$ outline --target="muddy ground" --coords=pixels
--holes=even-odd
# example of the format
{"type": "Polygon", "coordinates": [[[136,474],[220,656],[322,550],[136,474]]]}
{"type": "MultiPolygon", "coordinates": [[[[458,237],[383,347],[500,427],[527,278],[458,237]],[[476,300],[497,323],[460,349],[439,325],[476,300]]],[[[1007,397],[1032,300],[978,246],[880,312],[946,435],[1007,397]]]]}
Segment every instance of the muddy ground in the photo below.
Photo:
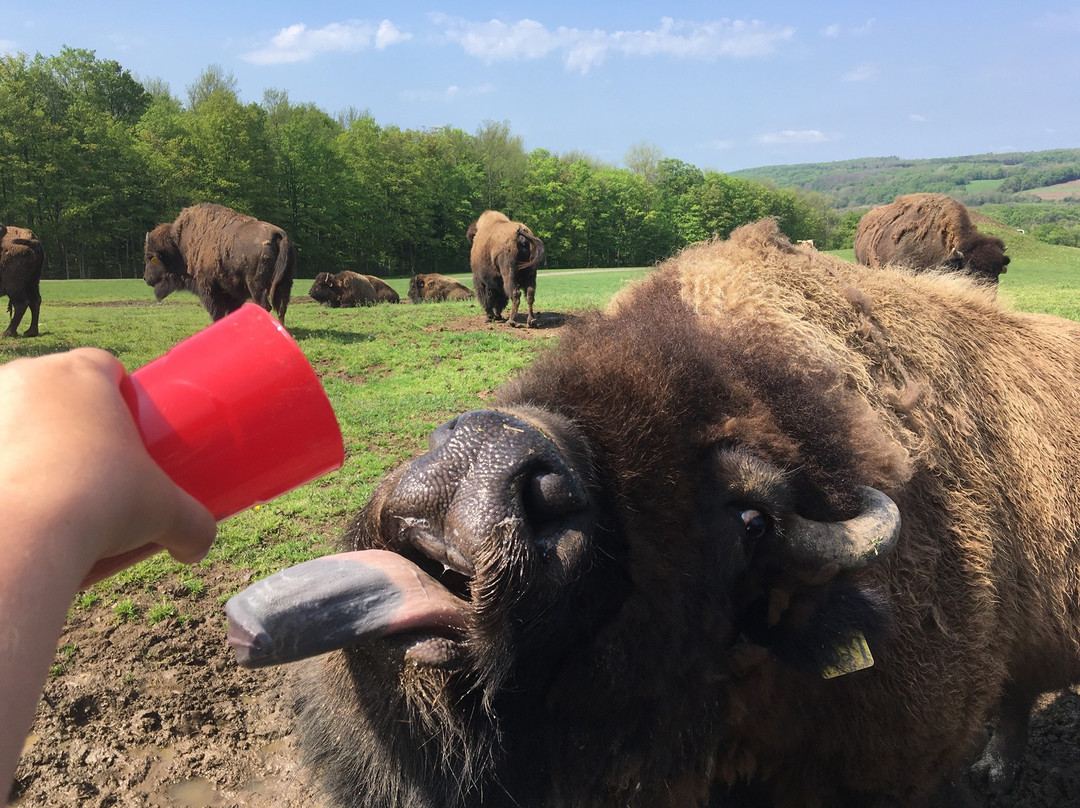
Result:
{"type": "MultiPolygon", "coordinates": [[[[138,590],[119,594],[134,601],[144,615],[165,596],[179,605],[179,616],[148,626],[146,620],[121,622],[108,600],[72,612],[19,767],[12,797],[14,806],[153,807],[251,806],[255,808],[325,808],[300,764],[294,746],[284,667],[250,671],[238,667],[227,644],[221,598],[248,582],[242,572],[203,570],[206,589],[194,596],[176,581],[157,591],[138,590]]],[[[1013,793],[984,803],[995,808],[1062,808],[1080,805],[1080,696],[1070,693],[1047,699],[1035,717],[1031,746],[1013,793]]]]}

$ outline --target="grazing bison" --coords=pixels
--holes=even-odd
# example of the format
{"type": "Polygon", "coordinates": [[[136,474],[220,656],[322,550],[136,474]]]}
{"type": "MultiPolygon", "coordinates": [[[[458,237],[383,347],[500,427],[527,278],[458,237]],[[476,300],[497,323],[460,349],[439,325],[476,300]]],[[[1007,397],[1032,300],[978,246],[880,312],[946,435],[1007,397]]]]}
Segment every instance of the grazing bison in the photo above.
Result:
{"type": "Polygon", "coordinates": [[[426,455],[389,473],[347,530],[345,553],[307,563],[253,586],[230,603],[231,638],[246,665],[268,664],[344,647],[300,665],[297,709],[307,759],[337,806],[467,807],[914,806],[952,798],[950,780],[1000,704],[1003,720],[980,765],[986,777],[1003,787],[1022,748],[1027,710],[1036,694],[1078,681],[1080,662],[1080,323],[1008,311],[990,291],[963,277],[866,268],[792,246],[769,220],[735,230],[729,240],[690,247],[562,336],[558,347],[500,390],[491,409],[466,413],[435,429],[426,455]]]}
{"type": "Polygon", "coordinates": [[[343,271],[336,274],[325,272],[318,273],[308,294],[315,300],[332,308],[343,307],[370,306],[378,302],[378,293],[367,276],[349,271],[343,271]]]}
{"type": "Polygon", "coordinates": [[[43,248],[33,232],[26,228],[0,225],[0,294],[8,297],[8,312],[11,316],[10,324],[0,337],[17,337],[17,329],[27,309],[30,309],[31,321],[23,336],[34,337],[39,335],[38,325],[41,301],[40,282],[44,258],[43,248]]]}
{"type": "Polygon", "coordinates": [[[527,326],[535,325],[534,304],[537,269],[544,257],[544,245],[525,224],[512,221],[500,212],[487,210],[469,227],[466,235],[471,242],[470,261],[476,298],[485,311],[488,321],[503,320],[502,312],[508,302],[512,301],[511,313],[507,321],[509,325],[516,326],[516,318],[523,288],[525,292],[528,311],[527,326]]]}
{"type": "Polygon", "coordinates": [[[900,264],[917,270],[938,268],[965,273],[981,281],[996,284],[1010,262],[1004,242],[1000,239],[980,233],[972,222],[967,208],[957,200],[942,194],[923,193],[898,197],[894,202],[871,210],[859,222],[854,243],[856,262],[873,267],[889,264],[900,264]]]}
{"type": "Polygon", "coordinates": [[[415,274],[410,281],[408,296],[413,303],[469,300],[473,298],[473,293],[468,287],[449,277],[435,273],[415,274]]]}
{"type": "Polygon", "coordinates": [[[174,222],[159,225],[146,234],[144,281],[153,288],[159,301],[177,289],[187,289],[197,294],[213,320],[219,320],[250,299],[268,311],[275,310],[283,326],[290,296],[295,266],[295,250],[289,238],[281,228],[216,204],[202,203],[183,209],[174,222]]]}

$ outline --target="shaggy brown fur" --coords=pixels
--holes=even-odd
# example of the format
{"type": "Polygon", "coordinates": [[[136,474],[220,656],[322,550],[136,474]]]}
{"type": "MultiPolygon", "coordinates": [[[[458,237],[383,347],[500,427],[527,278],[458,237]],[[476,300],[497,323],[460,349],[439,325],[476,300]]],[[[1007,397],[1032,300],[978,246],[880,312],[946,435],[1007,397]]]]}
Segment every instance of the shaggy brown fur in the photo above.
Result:
{"type": "Polygon", "coordinates": [[[379,299],[378,293],[367,276],[349,271],[343,271],[333,275],[324,271],[317,275],[308,294],[316,301],[332,307],[350,307],[375,305],[379,299]]]}
{"type": "Polygon", "coordinates": [[[39,335],[39,317],[41,301],[40,282],[44,258],[43,248],[33,232],[26,228],[0,225],[0,295],[8,295],[8,311],[12,316],[8,326],[1,336],[8,337],[17,336],[17,329],[27,309],[31,310],[31,321],[23,336],[32,337],[39,335]]]}
{"type": "Polygon", "coordinates": [[[408,296],[413,303],[469,300],[473,298],[473,293],[468,287],[449,277],[435,273],[415,274],[410,281],[408,296]]]}
{"type": "Polygon", "coordinates": [[[371,275],[362,275],[375,290],[376,296],[378,302],[396,303],[400,302],[400,297],[396,290],[379,277],[371,275]]]}
{"type": "Polygon", "coordinates": [[[511,221],[504,213],[490,210],[485,212],[467,229],[467,236],[471,242],[470,262],[476,298],[485,311],[488,321],[503,320],[502,312],[508,302],[513,302],[507,323],[516,327],[516,318],[520,303],[521,291],[525,291],[528,312],[527,326],[535,325],[534,304],[537,269],[544,259],[544,245],[525,224],[511,221]]]}
{"type": "Polygon", "coordinates": [[[988,290],[962,277],[869,269],[791,246],[768,221],[737,229],[728,241],[692,246],[615,299],[607,312],[581,319],[550,353],[497,393],[494,412],[465,415],[434,432],[429,454],[387,476],[348,532],[348,548],[391,548],[427,568],[460,597],[469,624],[464,638],[429,647],[406,635],[356,646],[309,663],[298,703],[307,755],[338,806],[534,808],[677,808],[731,805],[813,806],[922,806],[960,763],[999,703],[1027,703],[1032,694],[1076,683],[1080,669],[1080,323],[1010,311],[988,290]],[[897,547],[861,569],[790,562],[793,514],[829,522],[851,512],[860,484],[888,493],[903,515],[897,547]],[[850,636],[865,635],[877,664],[836,678],[822,676],[850,636]],[[487,474],[521,435],[536,431],[512,478],[487,474]],[[436,665],[415,652],[441,648],[436,665]]]}
{"type": "Polygon", "coordinates": [[[216,204],[204,203],[183,209],[174,222],[159,225],[146,235],[144,281],[153,287],[158,300],[179,289],[187,289],[197,294],[213,320],[220,319],[250,299],[268,311],[275,310],[283,326],[290,297],[295,267],[295,251],[289,238],[281,228],[216,204]]]}
{"type": "Polygon", "coordinates": [[[963,203],[945,195],[924,193],[898,197],[893,203],[873,209],[860,220],[854,243],[856,262],[873,267],[889,264],[898,264],[914,269],[944,269],[966,273],[978,280],[997,283],[1011,259],[1004,255],[1005,245],[1003,240],[979,233],[963,203]]]}

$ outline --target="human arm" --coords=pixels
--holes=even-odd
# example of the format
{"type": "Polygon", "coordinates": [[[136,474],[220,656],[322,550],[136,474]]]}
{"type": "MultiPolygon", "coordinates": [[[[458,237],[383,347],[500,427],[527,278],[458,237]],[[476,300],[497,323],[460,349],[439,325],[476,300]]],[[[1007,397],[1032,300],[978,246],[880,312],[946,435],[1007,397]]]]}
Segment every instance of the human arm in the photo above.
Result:
{"type": "Polygon", "coordinates": [[[98,579],[163,547],[181,562],[196,562],[206,554],[215,534],[214,518],[204,507],[176,486],[148,455],[117,387],[125,372],[117,360],[102,350],[81,349],[67,353],[14,361],[0,367],[0,555],[0,788],[5,796],[71,601],[84,581],[98,579]]]}

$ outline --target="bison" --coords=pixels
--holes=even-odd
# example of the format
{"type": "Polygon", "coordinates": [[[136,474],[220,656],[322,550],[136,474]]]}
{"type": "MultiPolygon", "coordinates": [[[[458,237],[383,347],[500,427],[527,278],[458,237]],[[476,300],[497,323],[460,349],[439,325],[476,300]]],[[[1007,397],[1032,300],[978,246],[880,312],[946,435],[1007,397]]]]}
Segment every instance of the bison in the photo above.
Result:
{"type": "Polygon", "coordinates": [[[42,245],[32,231],[21,227],[0,225],[0,294],[8,297],[8,313],[12,315],[10,322],[2,337],[17,337],[17,330],[27,309],[30,309],[31,321],[23,336],[34,337],[39,335],[39,317],[41,301],[40,282],[44,258],[42,245]]]}
{"type": "Polygon", "coordinates": [[[900,264],[916,269],[940,269],[965,273],[980,281],[996,284],[1010,262],[1004,242],[1000,239],[980,233],[972,222],[967,208],[957,200],[942,194],[921,193],[898,197],[894,202],[871,210],[859,222],[854,243],[856,262],[873,267],[888,264],[900,264]]]}
{"type": "Polygon", "coordinates": [[[376,296],[378,302],[395,303],[400,303],[400,298],[399,293],[385,281],[377,276],[369,275],[362,275],[371,285],[374,289],[376,296]]]}
{"type": "Polygon", "coordinates": [[[367,276],[349,271],[343,271],[336,274],[325,272],[318,273],[309,291],[309,295],[318,302],[328,305],[332,308],[374,305],[378,300],[378,293],[367,276]]]}
{"type": "Polygon", "coordinates": [[[986,287],[957,275],[870,269],[792,246],[768,220],[737,229],[728,240],[689,247],[598,312],[569,327],[555,348],[498,391],[491,409],[466,412],[433,431],[427,454],[386,475],[346,532],[344,553],[309,562],[253,585],[229,603],[230,638],[242,663],[254,666],[322,654],[297,666],[299,731],[308,762],[336,806],[515,808],[919,805],[958,798],[952,784],[965,758],[999,707],[1003,719],[980,764],[986,777],[1003,787],[1022,748],[1027,711],[1036,694],[1078,681],[1080,660],[1080,323],[1010,311],[986,287]]]}
{"type": "Polygon", "coordinates": [[[413,303],[469,300],[473,298],[473,293],[468,287],[449,277],[435,273],[421,273],[413,276],[410,281],[408,296],[413,303]]]}
{"type": "Polygon", "coordinates": [[[197,294],[213,320],[217,321],[250,299],[268,311],[273,308],[283,326],[292,288],[296,257],[292,242],[282,229],[218,204],[202,203],[183,209],[174,222],[161,224],[147,233],[144,246],[145,260],[144,281],[154,288],[156,299],[161,300],[174,291],[187,288],[197,294]]]}
{"type": "Polygon", "coordinates": [[[468,227],[466,236],[471,241],[470,262],[476,299],[485,311],[488,321],[503,320],[502,311],[512,300],[511,314],[507,320],[509,325],[515,326],[523,288],[525,292],[528,311],[526,324],[531,327],[536,321],[533,308],[535,294],[537,269],[544,259],[544,244],[526,225],[511,220],[502,212],[487,210],[468,227]]]}

